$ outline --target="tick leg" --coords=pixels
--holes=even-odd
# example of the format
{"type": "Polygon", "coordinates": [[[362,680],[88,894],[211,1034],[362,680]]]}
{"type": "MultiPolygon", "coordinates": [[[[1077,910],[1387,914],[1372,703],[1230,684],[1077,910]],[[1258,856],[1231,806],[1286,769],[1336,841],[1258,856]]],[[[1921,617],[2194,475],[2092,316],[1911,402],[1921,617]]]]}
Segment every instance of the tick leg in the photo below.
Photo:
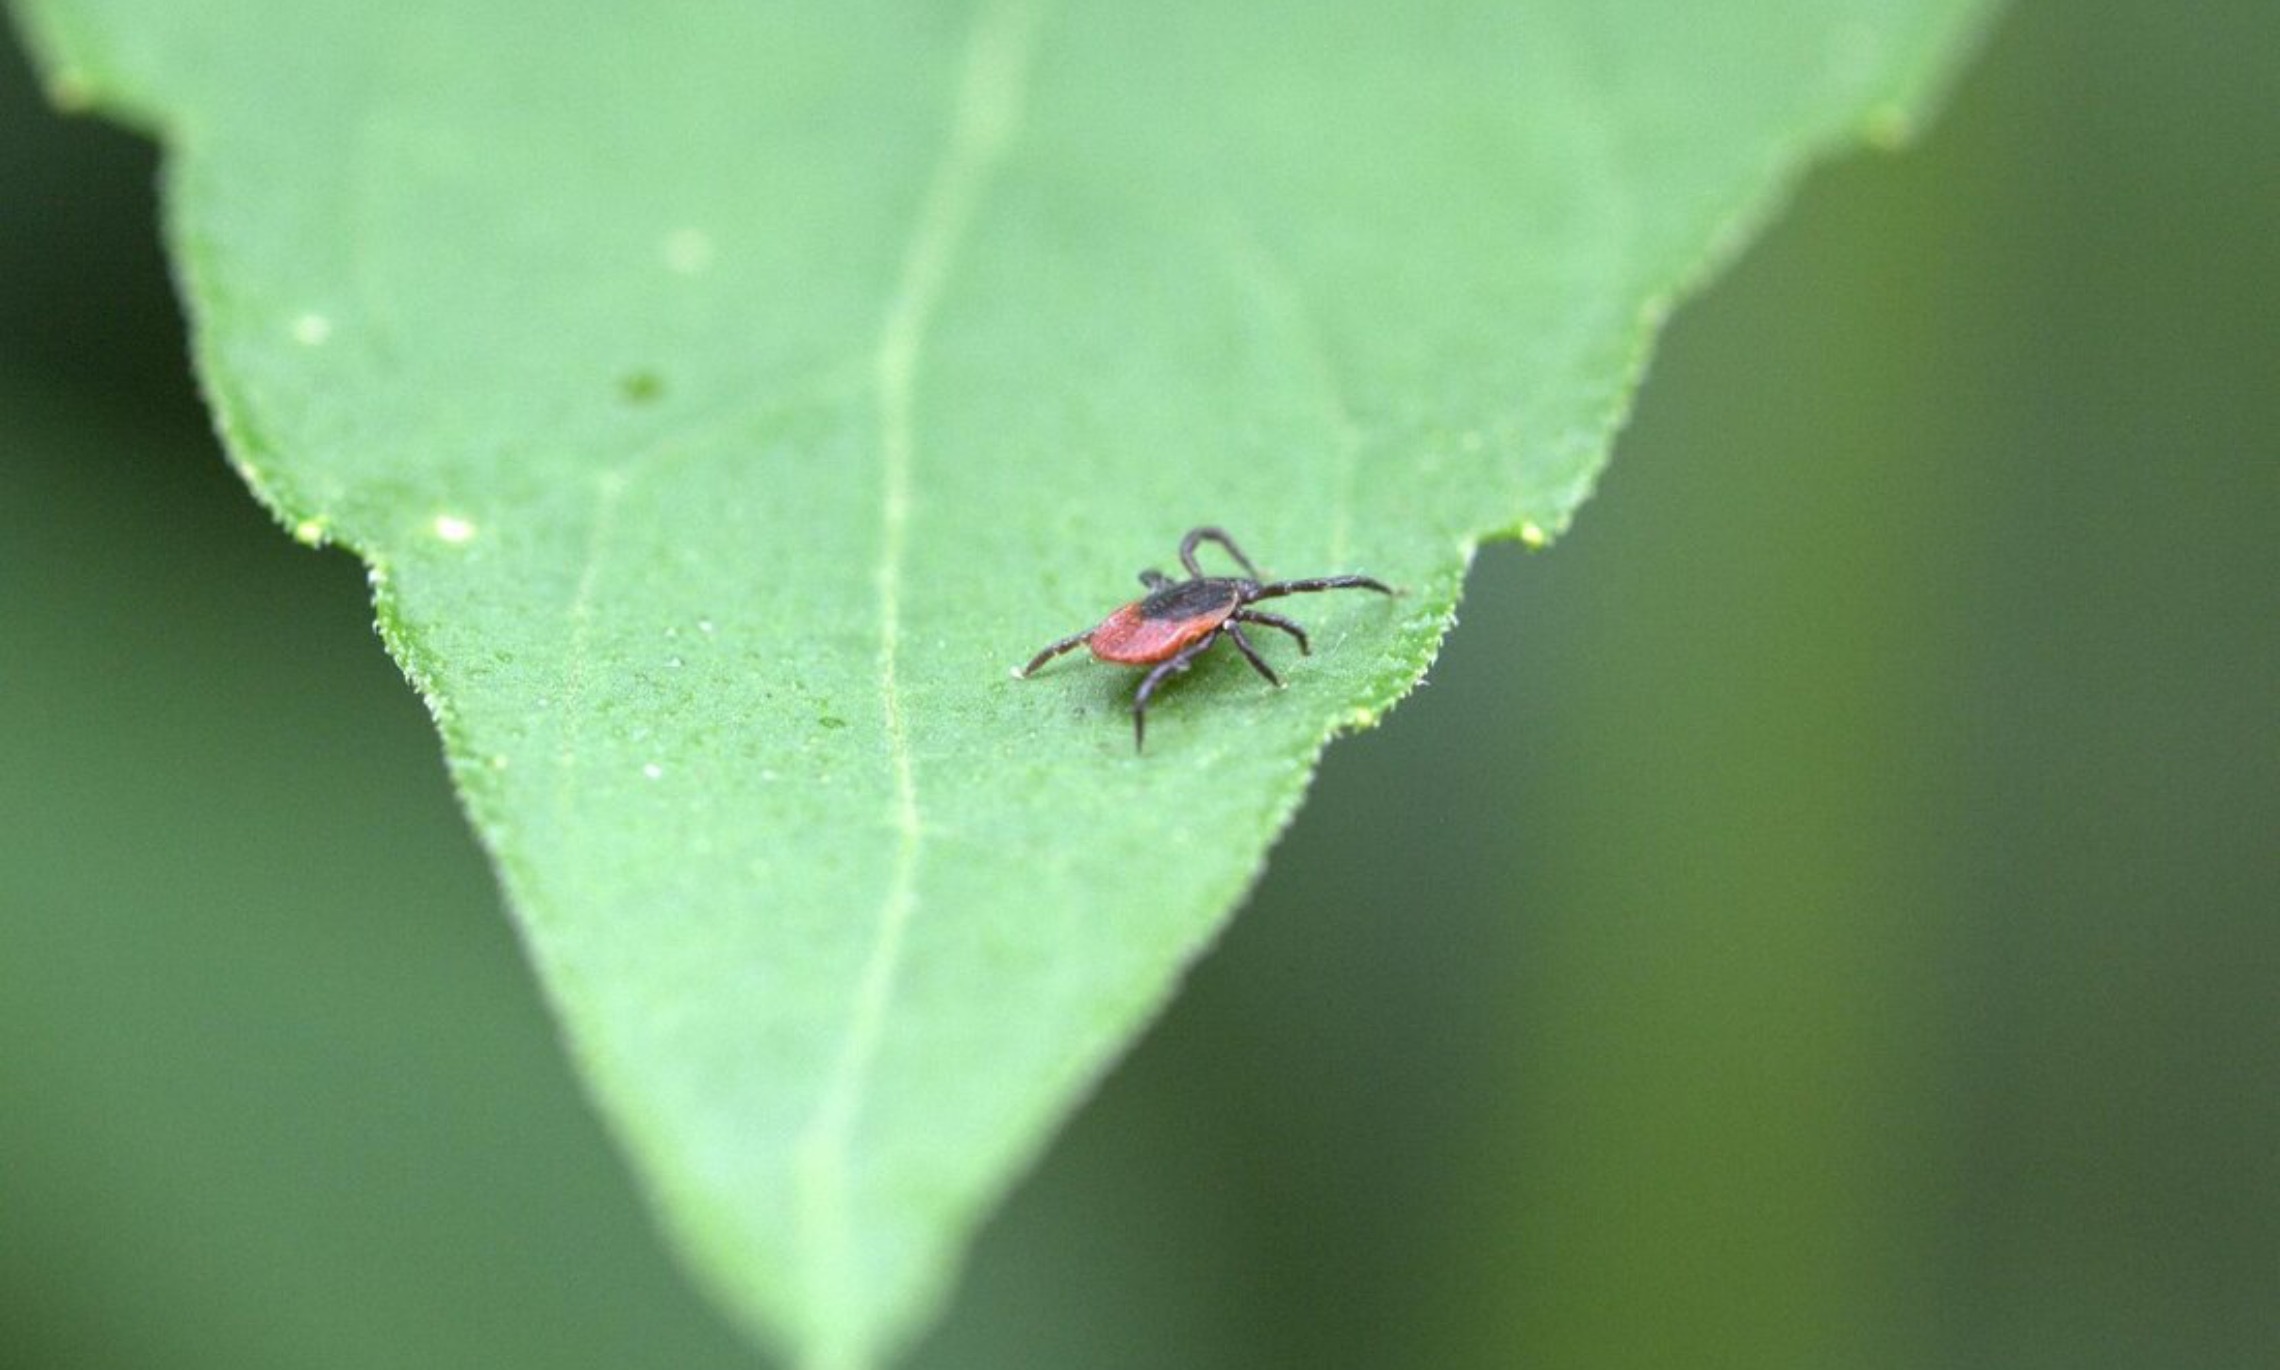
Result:
{"type": "Polygon", "coordinates": [[[1267,598],[1299,593],[1308,593],[1343,588],[1364,588],[1392,596],[1400,592],[1374,578],[1361,575],[1338,575],[1279,582],[1260,586],[1253,598],[1267,598]]]}
{"type": "Polygon", "coordinates": [[[1143,586],[1151,591],[1172,584],[1172,579],[1158,568],[1148,568],[1138,573],[1138,579],[1143,586]]]}
{"type": "Polygon", "coordinates": [[[1197,562],[1195,552],[1200,543],[1210,541],[1222,546],[1254,582],[1262,575],[1223,529],[1211,526],[1194,528],[1183,538],[1180,549],[1180,560],[1191,575],[1199,579],[1204,578],[1204,574],[1197,562]]]}
{"type": "Polygon", "coordinates": [[[1310,654],[1310,646],[1307,634],[1299,625],[1276,614],[1246,608],[1237,610],[1230,616],[1236,620],[1269,626],[1282,630],[1295,638],[1303,654],[1310,654]]]}
{"type": "Polygon", "coordinates": [[[1263,659],[1238,626],[1229,621],[1223,629],[1254,668],[1277,688],[1283,688],[1283,681],[1263,659]]]}
{"type": "Polygon", "coordinates": [[[1085,643],[1091,634],[1091,629],[1058,641],[1045,648],[1015,673],[1017,677],[1026,678],[1050,660],[1085,643]]]}
{"type": "Polygon", "coordinates": [[[1145,713],[1149,699],[1160,684],[1171,675],[1187,670],[1194,659],[1213,643],[1218,635],[1216,631],[1204,636],[1153,668],[1143,680],[1136,692],[1133,707],[1136,753],[1144,748],[1145,713]]]}

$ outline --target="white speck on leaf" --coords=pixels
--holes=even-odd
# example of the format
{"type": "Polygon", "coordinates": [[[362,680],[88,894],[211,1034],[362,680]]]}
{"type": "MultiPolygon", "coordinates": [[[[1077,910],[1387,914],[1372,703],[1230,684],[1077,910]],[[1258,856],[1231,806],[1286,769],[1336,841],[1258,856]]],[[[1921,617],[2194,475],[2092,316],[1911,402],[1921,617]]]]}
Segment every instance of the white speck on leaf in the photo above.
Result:
{"type": "Polygon", "coordinates": [[[708,269],[714,260],[715,248],[710,235],[698,228],[681,228],[667,235],[662,246],[663,260],[669,269],[680,275],[697,275],[708,269]]]}
{"type": "Polygon", "coordinates": [[[289,327],[294,341],[305,346],[319,346],[328,341],[332,334],[333,324],[329,318],[319,313],[307,312],[296,316],[289,327]]]}
{"type": "Polygon", "coordinates": [[[438,538],[447,543],[461,545],[468,543],[476,536],[477,528],[471,521],[452,514],[438,514],[433,521],[433,531],[438,538]]]}

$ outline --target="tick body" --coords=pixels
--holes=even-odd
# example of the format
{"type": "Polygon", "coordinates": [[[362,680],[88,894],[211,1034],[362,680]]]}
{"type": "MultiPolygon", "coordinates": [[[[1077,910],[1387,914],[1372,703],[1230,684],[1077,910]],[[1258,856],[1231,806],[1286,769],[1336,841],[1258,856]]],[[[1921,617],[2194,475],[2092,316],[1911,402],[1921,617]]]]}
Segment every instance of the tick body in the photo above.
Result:
{"type": "Polygon", "coordinates": [[[1167,678],[1184,671],[1222,636],[1229,638],[1259,674],[1279,688],[1283,683],[1242,630],[1245,624],[1275,628],[1293,637],[1303,655],[1311,651],[1304,628],[1278,615],[1251,607],[1260,600],[1333,589],[1360,588],[1391,595],[1394,589],[1369,576],[1347,574],[1267,583],[1234,541],[1216,526],[1192,529],[1182,540],[1178,556],[1190,579],[1174,580],[1155,568],[1139,573],[1148,595],[1122,606],[1092,628],[1055,642],[1042,650],[1016,674],[1026,678],[1055,657],[1084,645],[1099,660],[1113,664],[1151,667],[1135,693],[1133,712],[1136,751],[1144,745],[1146,709],[1152,694],[1167,678]],[[1203,542],[1215,542],[1245,571],[1242,577],[1207,577],[1197,562],[1196,551],[1203,542]]]}

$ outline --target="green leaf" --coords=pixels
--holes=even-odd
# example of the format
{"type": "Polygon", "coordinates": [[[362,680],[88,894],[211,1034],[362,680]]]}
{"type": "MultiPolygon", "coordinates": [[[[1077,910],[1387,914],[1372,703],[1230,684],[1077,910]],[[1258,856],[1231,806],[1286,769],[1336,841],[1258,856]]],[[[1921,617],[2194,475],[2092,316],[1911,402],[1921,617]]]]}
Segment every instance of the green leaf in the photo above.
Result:
{"type": "Polygon", "coordinates": [[[370,564],[383,634],[442,729],[449,763],[586,1077],[695,1269],[761,1335],[814,1365],[871,1364],[913,1333],[980,1217],[1163,1000],[1251,883],[1332,731],[1373,723],[1427,668],[1482,538],[1557,534],[1591,487],[1657,322],[1816,154],[1862,135],[1897,137],[1973,31],[1968,0],[1626,4],[859,5],[330,3],[20,0],[60,101],[110,109],[165,140],[172,237],[208,393],[247,482],[303,540],[341,542],[370,564]],[[1224,524],[1273,575],[1368,571],[1408,591],[1289,601],[1315,652],[1268,643],[1290,686],[1271,691],[1224,649],[1158,699],[1144,756],[1129,741],[1130,676],[1069,658],[1026,682],[1008,669],[1136,592],[1131,576],[1204,522],[1224,524]]]}

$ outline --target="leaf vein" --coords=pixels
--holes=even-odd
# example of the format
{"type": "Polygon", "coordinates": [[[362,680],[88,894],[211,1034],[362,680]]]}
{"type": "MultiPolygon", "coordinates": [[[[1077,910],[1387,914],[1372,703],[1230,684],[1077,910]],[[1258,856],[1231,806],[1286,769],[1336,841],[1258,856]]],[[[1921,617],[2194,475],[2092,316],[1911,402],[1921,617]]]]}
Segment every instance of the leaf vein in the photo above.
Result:
{"type": "Polygon", "coordinates": [[[818,1338],[809,1348],[817,1364],[859,1363],[853,1350],[832,1341],[853,1324],[846,1307],[862,1297],[848,1208],[854,1134],[898,979],[907,929],[917,905],[917,880],[924,833],[899,674],[902,583],[912,505],[916,386],[927,331],[992,170],[1018,127],[1033,38],[1040,14],[1040,0],[990,0],[979,12],[968,38],[952,111],[949,138],[925,191],[880,333],[874,364],[881,455],[880,550],[874,573],[879,619],[876,661],[893,782],[888,816],[895,843],[886,892],[875,915],[872,943],[853,990],[848,1025],[819,1102],[795,1146],[800,1222],[808,1257],[818,1338]]]}

